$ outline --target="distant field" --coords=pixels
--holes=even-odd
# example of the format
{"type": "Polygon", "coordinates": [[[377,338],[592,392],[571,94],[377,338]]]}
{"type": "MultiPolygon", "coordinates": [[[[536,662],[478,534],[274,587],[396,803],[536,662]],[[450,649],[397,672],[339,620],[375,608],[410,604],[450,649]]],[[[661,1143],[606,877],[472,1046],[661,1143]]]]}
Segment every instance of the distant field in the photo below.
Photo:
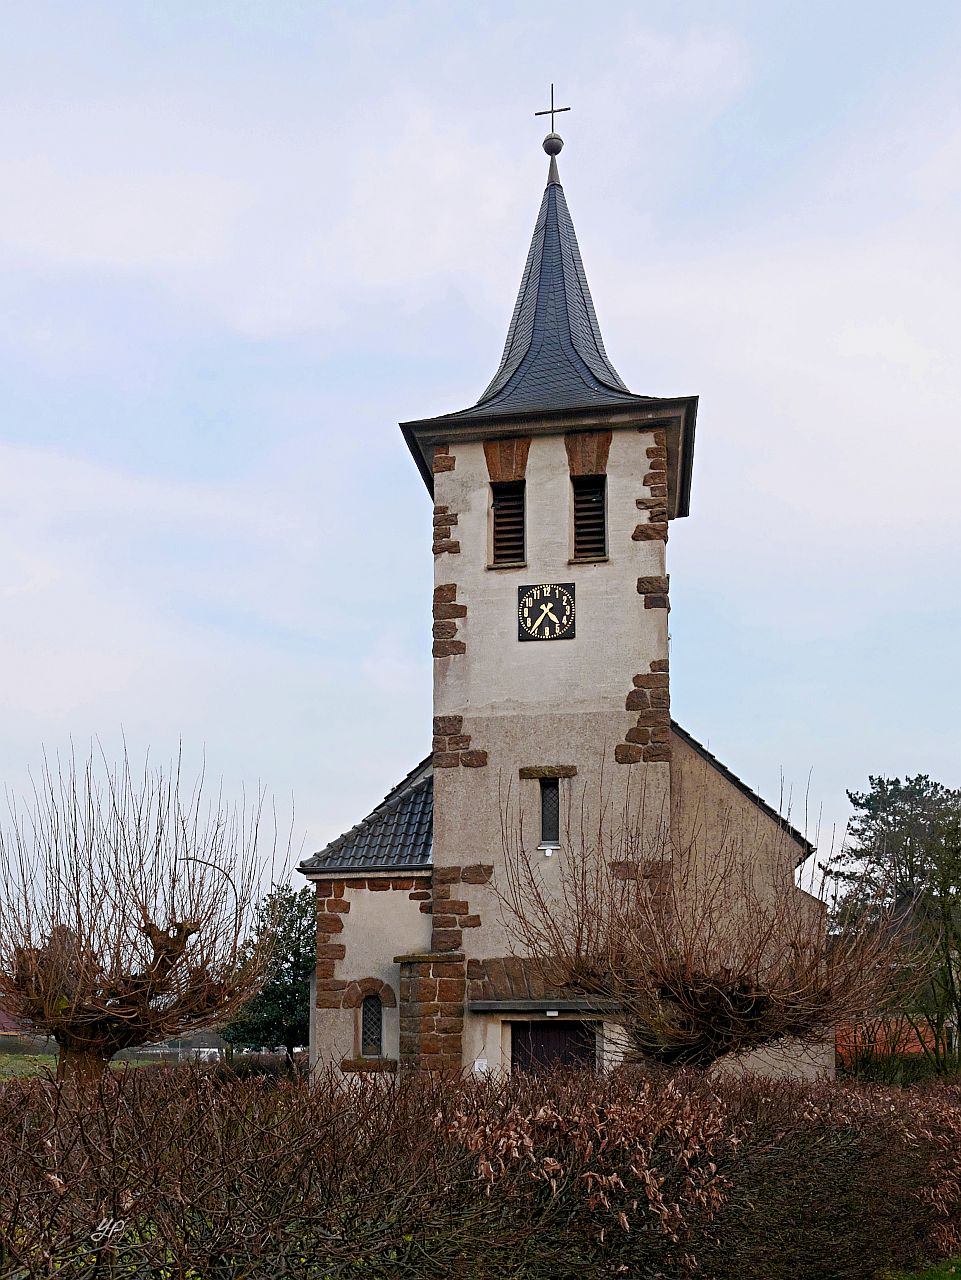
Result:
{"type": "Polygon", "coordinates": [[[922,1272],[900,1273],[892,1276],[891,1280],[949,1280],[961,1276],[961,1258],[946,1260],[922,1272]]]}
{"type": "Polygon", "coordinates": [[[925,1271],[892,1271],[891,1280],[952,1280],[956,1280],[961,1274],[961,1258],[948,1258],[943,1262],[939,1262],[925,1271]]]}
{"type": "MultiPolygon", "coordinates": [[[[0,1054],[0,1079],[35,1075],[47,1070],[54,1074],[56,1070],[56,1056],[52,1054],[0,1054]]],[[[156,1063],[158,1059],[139,1059],[134,1058],[124,1061],[117,1061],[111,1064],[116,1069],[121,1069],[125,1066],[136,1067],[156,1063]]]]}
{"type": "Polygon", "coordinates": [[[33,1075],[47,1069],[53,1072],[56,1067],[56,1057],[51,1054],[0,1054],[0,1078],[33,1075]]]}

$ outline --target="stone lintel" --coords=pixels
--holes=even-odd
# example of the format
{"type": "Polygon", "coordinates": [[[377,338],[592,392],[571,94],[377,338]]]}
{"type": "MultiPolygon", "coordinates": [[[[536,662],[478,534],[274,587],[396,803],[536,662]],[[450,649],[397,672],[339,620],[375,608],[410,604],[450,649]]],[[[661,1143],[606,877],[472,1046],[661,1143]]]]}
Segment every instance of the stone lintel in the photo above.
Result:
{"type": "Polygon", "coordinates": [[[393,962],[399,964],[410,963],[437,962],[448,963],[466,961],[466,955],[462,952],[453,952],[431,951],[432,952],[417,953],[395,956],[393,962]]]}
{"type": "Polygon", "coordinates": [[[393,1058],[346,1058],[341,1060],[340,1069],[346,1073],[396,1073],[398,1066],[398,1060],[393,1058]]]}
{"type": "Polygon", "coordinates": [[[516,998],[508,998],[499,1000],[472,1000],[467,1003],[467,1011],[471,1013],[497,1012],[540,1013],[555,1011],[559,1013],[614,1012],[617,1006],[615,1002],[596,999],[539,1000],[516,998]]]}

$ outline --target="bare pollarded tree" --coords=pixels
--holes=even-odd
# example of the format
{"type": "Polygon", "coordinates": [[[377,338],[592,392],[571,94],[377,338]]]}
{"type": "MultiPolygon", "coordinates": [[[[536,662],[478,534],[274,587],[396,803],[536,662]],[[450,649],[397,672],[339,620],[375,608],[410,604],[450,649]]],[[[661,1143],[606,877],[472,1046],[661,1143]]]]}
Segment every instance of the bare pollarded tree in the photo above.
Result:
{"type": "Polygon", "coordinates": [[[795,885],[796,843],[764,817],[754,829],[739,829],[732,818],[692,824],[681,842],[663,800],[654,815],[627,797],[618,813],[605,794],[591,807],[582,792],[578,805],[569,805],[562,846],[549,866],[525,841],[523,825],[508,797],[501,820],[507,879],[500,892],[504,920],[516,951],[534,962],[548,986],[600,1000],[622,1026],[627,1059],[705,1068],[728,1054],[741,1054],[789,1040],[816,1041],[830,1038],[837,1024],[855,1022],[886,1007],[914,969],[895,930],[886,927],[876,909],[829,931],[824,899],[795,885]]]}
{"type": "Polygon", "coordinates": [[[187,787],[182,783],[179,758],[167,771],[149,764],[135,771],[125,753],[118,766],[110,767],[102,754],[45,764],[28,802],[8,801],[9,818],[0,829],[0,1006],[14,1018],[57,1041],[59,1078],[98,1079],[115,1052],[210,1026],[238,1010],[259,988],[267,959],[266,943],[251,945],[250,938],[265,873],[260,845],[262,794],[253,804],[229,805],[219,793],[206,798],[203,774],[187,787]]]}

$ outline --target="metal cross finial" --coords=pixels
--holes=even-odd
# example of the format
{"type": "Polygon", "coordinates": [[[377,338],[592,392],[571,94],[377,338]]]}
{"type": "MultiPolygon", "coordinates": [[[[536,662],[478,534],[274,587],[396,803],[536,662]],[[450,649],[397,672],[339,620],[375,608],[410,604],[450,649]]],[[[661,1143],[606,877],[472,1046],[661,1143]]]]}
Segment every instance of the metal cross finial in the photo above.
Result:
{"type": "Polygon", "coordinates": [[[535,112],[535,116],[551,115],[551,131],[555,132],[555,125],[554,118],[555,114],[566,112],[572,109],[569,107],[556,108],[554,104],[554,86],[552,82],[551,87],[551,109],[535,112]]]}

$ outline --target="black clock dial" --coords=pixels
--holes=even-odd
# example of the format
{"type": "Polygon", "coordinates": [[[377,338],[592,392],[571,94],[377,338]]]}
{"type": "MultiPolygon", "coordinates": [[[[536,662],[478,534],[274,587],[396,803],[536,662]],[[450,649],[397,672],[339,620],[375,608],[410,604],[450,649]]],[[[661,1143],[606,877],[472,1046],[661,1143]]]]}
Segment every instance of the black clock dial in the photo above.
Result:
{"type": "Polygon", "coordinates": [[[518,587],[518,640],[525,641],[572,639],[575,633],[575,588],[573,583],[563,584],[543,584],[518,587]]]}

